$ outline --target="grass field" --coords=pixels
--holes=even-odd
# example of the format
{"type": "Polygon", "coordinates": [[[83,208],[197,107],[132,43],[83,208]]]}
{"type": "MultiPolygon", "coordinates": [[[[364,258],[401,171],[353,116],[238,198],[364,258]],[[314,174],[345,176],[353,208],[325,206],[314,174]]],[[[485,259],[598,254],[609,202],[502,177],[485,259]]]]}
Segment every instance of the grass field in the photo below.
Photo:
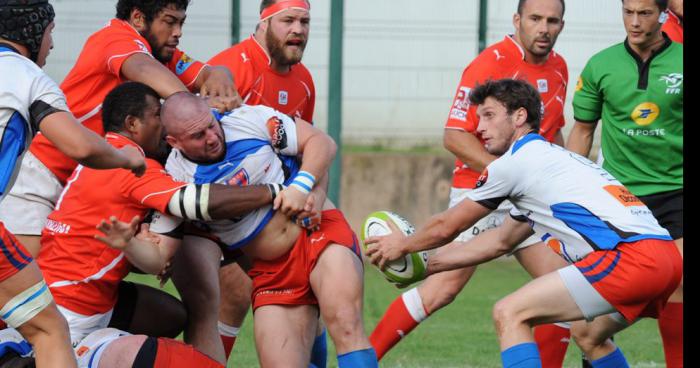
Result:
{"type": "MultiPolygon", "coordinates": [[[[429,367],[500,367],[499,350],[490,315],[492,305],[499,299],[528,281],[528,275],[522,270],[517,262],[506,260],[492,262],[481,267],[454,303],[430,317],[386,355],[380,365],[384,367],[408,368],[429,367]]],[[[632,367],[664,367],[663,352],[655,320],[645,319],[616,336],[616,341],[623,351],[632,367]]],[[[386,282],[375,268],[368,266],[366,270],[365,311],[365,326],[369,334],[383,314],[385,309],[401,291],[386,282]]],[[[228,367],[258,367],[252,334],[252,317],[248,316],[234,348],[228,367]]],[[[564,367],[581,367],[580,351],[574,346],[569,347],[564,367]]],[[[154,279],[140,275],[131,275],[129,279],[156,285],[154,279]]],[[[329,339],[329,354],[328,367],[337,367],[332,344],[329,339]]],[[[165,286],[173,292],[172,283],[165,286]]]]}

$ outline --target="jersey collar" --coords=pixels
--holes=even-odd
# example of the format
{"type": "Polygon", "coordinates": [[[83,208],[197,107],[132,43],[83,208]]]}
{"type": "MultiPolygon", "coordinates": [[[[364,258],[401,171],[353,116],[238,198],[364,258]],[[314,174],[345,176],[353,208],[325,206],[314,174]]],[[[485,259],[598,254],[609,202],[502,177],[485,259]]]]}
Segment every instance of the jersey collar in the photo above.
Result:
{"type": "Polygon", "coordinates": [[[267,64],[270,68],[271,66],[271,58],[268,53],[266,49],[262,46],[254,36],[255,35],[251,35],[251,37],[250,37],[256,46],[257,51],[261,54],[264,55],[267,60],[267,64]]]}
{"type": "Polygon", "coordinates": [[[0,43],[0,51],[7,51],[14,52],[21,55],[21,53],[13,46],[7,43],[1,42],[0,43]]]}
{"type": "Polygon", "coordinates": [[[110,21],[109,26],[120,28],[124,29],[128,31],[133,32],[134,36],[138,37],[138,41],[145,47],[147,52],[152,55],[151,47],[147,40],[139,33],[137,29],[132,26],[129,22],[121,19],[114,18],[110,21]]]}
{"type": "Polygon", "coordinates": [[[117,133],[111,132],[105,133],[105,139],[113,146],[117,148],[121,148],[128,145],[136,147],[141,153],[145,158],[145,153],[141,147],[136,143],[132,140],[127,137],[117,133]]]}
{"type": "Polygon", "coordinates": [[[521,148],[526,144],[530,142],[539,140],[543,141],[547,140],[542,136],[536,133],[528,133],[514,142],[514,143],[511,150],[511,154],[515,154],[517,150],[521,148]]]}

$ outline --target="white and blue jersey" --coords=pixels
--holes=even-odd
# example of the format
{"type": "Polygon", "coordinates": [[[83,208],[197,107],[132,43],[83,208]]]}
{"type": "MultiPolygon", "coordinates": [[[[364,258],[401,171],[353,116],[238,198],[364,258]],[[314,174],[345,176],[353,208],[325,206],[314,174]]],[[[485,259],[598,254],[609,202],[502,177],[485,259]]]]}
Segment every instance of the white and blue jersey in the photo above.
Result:
{"type": "Polygon", "coordinates": [[[510,215],[517,220],[530,222],[538,233],[545,234],[543,238],[554,237],[561,243],[560,253],[568,262],[576,262],[595,250],[607,250],[616,248],[618,244],[632,242],[644,239],[656,239],[671,240],[669,233],[659,225],[649,209],[608,172],[588,159],[548,142],[541,136],[529,133],[514,143],[506,153],[488,165],[478,182],[475,189],[467,194],[468,198],[494,210],[504,199],[509,199],[515,206],[510,215]]]}
{"type": "Polygon", "coordinates": [[[36,64],[13,49],[8,45],[0,43],[0,200],[9,192],[19,170],[21,159],[33,136],[38,131],[41,120],[52,113],[58,111],[69,111],[66,102],[64,95],[54,81],[39,68],[36,64]]]}
{"type": "MultiPolygon", "coordinates": [[[[286,183],[292,180],[299,168],[297,157],[298,147],[295,124],[292,118],[271,108],[260,105],[254,106],[244,105],[219,119],[223,129],[226,146],[225,158],[216,163],[204,165],[195,163],[189,160],[177,149],[173,149],[166,163],[166,170],[177,180],[199,184],[213,183],[239,186],[272,183],[286,183]]],[[[270,204],[250,212],[239,218],[227,220],[215,220],[200,224],[215,235],[231,249],[244,246],[260,232],[271,218],[274,212],[270,204]]],[[[163,217],[161,213],[155,220],[163,217]]]]}

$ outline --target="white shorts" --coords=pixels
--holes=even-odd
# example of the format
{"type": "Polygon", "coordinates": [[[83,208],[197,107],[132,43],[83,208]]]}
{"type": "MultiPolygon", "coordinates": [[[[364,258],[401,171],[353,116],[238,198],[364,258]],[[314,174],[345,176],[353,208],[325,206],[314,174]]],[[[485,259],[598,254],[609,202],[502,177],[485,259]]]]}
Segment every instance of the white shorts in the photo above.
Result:
{"type": "MultiPolygon", "coordinates": [[[[509,214],[510,210],[514,206],[511,202],[506,200],[501,203],[498,208],[477,222],[470,228],[460,234],[455,240],[465,242],[477,236],[482,232],[492,229],[501,225],[509,214]]],[[[453,207],[466,198],[467,193],[473,189],[456,188],[452,187],[450,194],[450,199],[449,208],[453,207]]],[[[515,247],[512,253],[525,248],[542,241],[538,234],[533,234],[515,247]]]]}
{"type": "Polygon", "coordinates": [[[113,313],[113,309],[105,313],[86,316],[69,310],[57,304],[58,309],[65,318],[68,323],[72,346],[75,348],[86,336],[95,331],[100,329],[107,328],[111,319],[113,313]]]}
{"type": "Polygon", "coordinates": [[[10,191],[0,204],[0,219],[8,230],[16,235],[40,235],[49,214],[53,211],[63,189],[62,185],[52,172],[30,152],[25,152],[17,178],[10,191]]]}

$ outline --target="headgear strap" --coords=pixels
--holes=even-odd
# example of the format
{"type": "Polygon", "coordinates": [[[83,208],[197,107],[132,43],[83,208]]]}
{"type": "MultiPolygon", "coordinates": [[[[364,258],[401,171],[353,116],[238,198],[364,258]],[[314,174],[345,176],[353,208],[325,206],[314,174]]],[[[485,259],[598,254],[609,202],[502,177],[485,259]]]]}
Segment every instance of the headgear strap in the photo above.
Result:
{"type": "Polygon", "coordinates": [[[289,9],[296,9],[308,11],[310,10],[310,6],[306,1],[302,0],[281,0],[276,3],[264,9],[260,15],[260,21],[263,21],[271,17],[276,15],[289,9]]]}

